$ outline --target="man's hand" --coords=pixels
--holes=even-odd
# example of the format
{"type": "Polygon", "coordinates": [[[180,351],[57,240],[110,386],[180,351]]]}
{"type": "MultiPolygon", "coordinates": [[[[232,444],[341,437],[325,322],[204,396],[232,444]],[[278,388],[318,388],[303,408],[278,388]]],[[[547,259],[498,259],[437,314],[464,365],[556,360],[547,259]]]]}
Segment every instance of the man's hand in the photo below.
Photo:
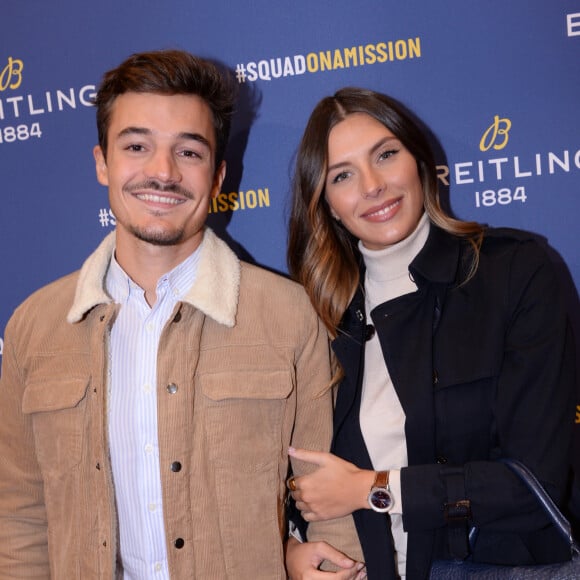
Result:
{"type": "Polygon", "coordinates": [[[286,546],[286,566],[290,580],[363,580],[367,578],[364,563],[354,561],[325,542],[301,542],[290,536],[286,546]],[[341,568],[336,572],[326,572],[318,569],[321,563],[326,560],[341,568]]]}

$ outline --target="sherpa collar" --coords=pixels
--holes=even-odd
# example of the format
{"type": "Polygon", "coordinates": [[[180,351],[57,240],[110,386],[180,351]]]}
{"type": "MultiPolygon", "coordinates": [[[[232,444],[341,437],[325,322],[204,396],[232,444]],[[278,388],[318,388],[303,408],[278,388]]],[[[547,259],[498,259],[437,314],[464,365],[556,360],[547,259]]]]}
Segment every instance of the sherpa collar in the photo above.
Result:
{"type": "MultiPolygon", "coordinates": [[[[206,227],[204,234],[195,282],[182,300],[190,304],[219,323],[230,327],[234,327],[238,303],[241,266],[237,257],[224,241],[217,237],[210,228],[206,227]]],[[[67,317],[69,323],[79,322],[88,311],[99,304],[107,304],[113,302],[105,288],[106,273],[115,247],[115,232],[111,232],[87,259],[80,270],[74,300],[67,317]]]]}

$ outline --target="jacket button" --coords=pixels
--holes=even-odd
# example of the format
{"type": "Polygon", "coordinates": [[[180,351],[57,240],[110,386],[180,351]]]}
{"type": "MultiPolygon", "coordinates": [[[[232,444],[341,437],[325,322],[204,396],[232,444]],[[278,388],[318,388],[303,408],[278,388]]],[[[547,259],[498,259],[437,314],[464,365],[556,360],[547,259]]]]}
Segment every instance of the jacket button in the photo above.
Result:
{"type": "Polygon", "coordinates": [[[374,325],[371,324],[367,324],[365,330],[365,341],[367,341],[371,340],[375,333],[375,329],[374,325]]]}
{"type": "Polygon", "coordinates": [[[174,542],[174,544],[175,548],[180,549],[182,549],[184,546],[185,541],[181,538],[177,538],[174,542]]]}
{"type": "Polygon", "coordinates": [[[166,387],[167,392],[170,394],[174,394],[178,391],[178,387],[176,384],[172,383],[166,387]]]}
{"type": "Polygon", "coordinates": [[[433,374],[432,381],[433,379],[433,384],[438,384],[439,381],[438,374],[437,370],[433,370],[433,374]]]}
{"type": "Polygon", "coordinates": [[[181,471],[182,467],[182,464],[178,461],[176,461],[171,464],[171,471],[173,472],[177,472],[181,471]]]}
{"type": "Polygon", "coordinates": [[[448,460],[447,459],[446,457],[442,456],[437,456],[436,459],[436,463],[439,464],[446,464],[448,460]]]}
{"type": "Polygon", "coordinates": [[[181,312],[177,312],[173,320],[174,323],[176,323],[180,321],[182,317],[181,312]]]}

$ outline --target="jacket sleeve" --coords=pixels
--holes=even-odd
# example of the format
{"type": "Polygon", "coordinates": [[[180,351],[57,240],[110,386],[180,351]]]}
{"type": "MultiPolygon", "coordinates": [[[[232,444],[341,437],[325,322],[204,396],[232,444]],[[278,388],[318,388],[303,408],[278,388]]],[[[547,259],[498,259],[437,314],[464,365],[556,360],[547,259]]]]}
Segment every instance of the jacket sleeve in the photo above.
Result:
{"type": "Polygon", "coordinates": [[[30,417],[22,413],[22,401],[25,384],[19,366],[15,343],[19,339],[14,316],[6,328],[0,387],[0,482],[0,579],[20,578],[37,579],[50,577],[48,554],[47,523],[43,494],[43,481],[35,453],[34,435],[30,417]]]}
{"type": "MultiPolygon", "coordinates": [[[[566,479],[574,409],[574,368],[572,339],[566,315],[559,297],[558,281],[552,265],[545,254],[534,241],[519,242],[508,259],[502,257],[506,265],[500,272],[506,275],[503,280],[484,279],[482,296],[494,297],[491,307],[482,303],[471,308],[491,308],[497,311],[492,317],[499,320],[493,339],[483,337],[488,328],[473,328],[484,349],[493,341],[498,347],[499,372],[489,381],[491,413],[489,456],[455,458],[447,465],[417,465],[401,470],[404,522],[407,530],[426,530],[446,526],[443,507],[447,499],[447,474],[454,469],[462,475],[465,497],[471,504],[471,524],[488,531],[523,533],[541,529],[548,521],[534,498],[508,468],[494,460],[500,457],[519,459],[532,470],[557,502],[561,501],[566,479]]],[[[455,415],[445,419],[451,421],[460,419],[455,415]]]]}
{"type": "MultiPolygon", "coordinates": [[[[297,361],[296,370],[297,405],[295,426],[292,442],[293,446],[312,450],[329,451],[332,434],[332,391],[329,387],[330,381],[330,354],[327,333],[313,313],[308,336],[297,361]]],[[[357,561],[363,561],[362,551],[351,515],[339,519],[309,523],[307,536],[309,541],[323,540],[357,561]]],[[[292,460],[293,473],[298,476],[316,468],[296,460],[292,460]]]]}

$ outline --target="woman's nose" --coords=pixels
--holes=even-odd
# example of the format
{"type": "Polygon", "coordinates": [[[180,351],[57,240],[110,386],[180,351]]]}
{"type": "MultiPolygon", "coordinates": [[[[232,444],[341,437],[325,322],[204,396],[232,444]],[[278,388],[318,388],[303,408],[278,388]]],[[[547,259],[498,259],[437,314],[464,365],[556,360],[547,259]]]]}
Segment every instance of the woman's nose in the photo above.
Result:
{"type": "Polygon", "coordinates": [[[361,183],[361,194],[363,198],[370,198],[377,197],[384,190],[384,181],[380,172],[373,168],[368,168],[362,172],[361,183]]]}

